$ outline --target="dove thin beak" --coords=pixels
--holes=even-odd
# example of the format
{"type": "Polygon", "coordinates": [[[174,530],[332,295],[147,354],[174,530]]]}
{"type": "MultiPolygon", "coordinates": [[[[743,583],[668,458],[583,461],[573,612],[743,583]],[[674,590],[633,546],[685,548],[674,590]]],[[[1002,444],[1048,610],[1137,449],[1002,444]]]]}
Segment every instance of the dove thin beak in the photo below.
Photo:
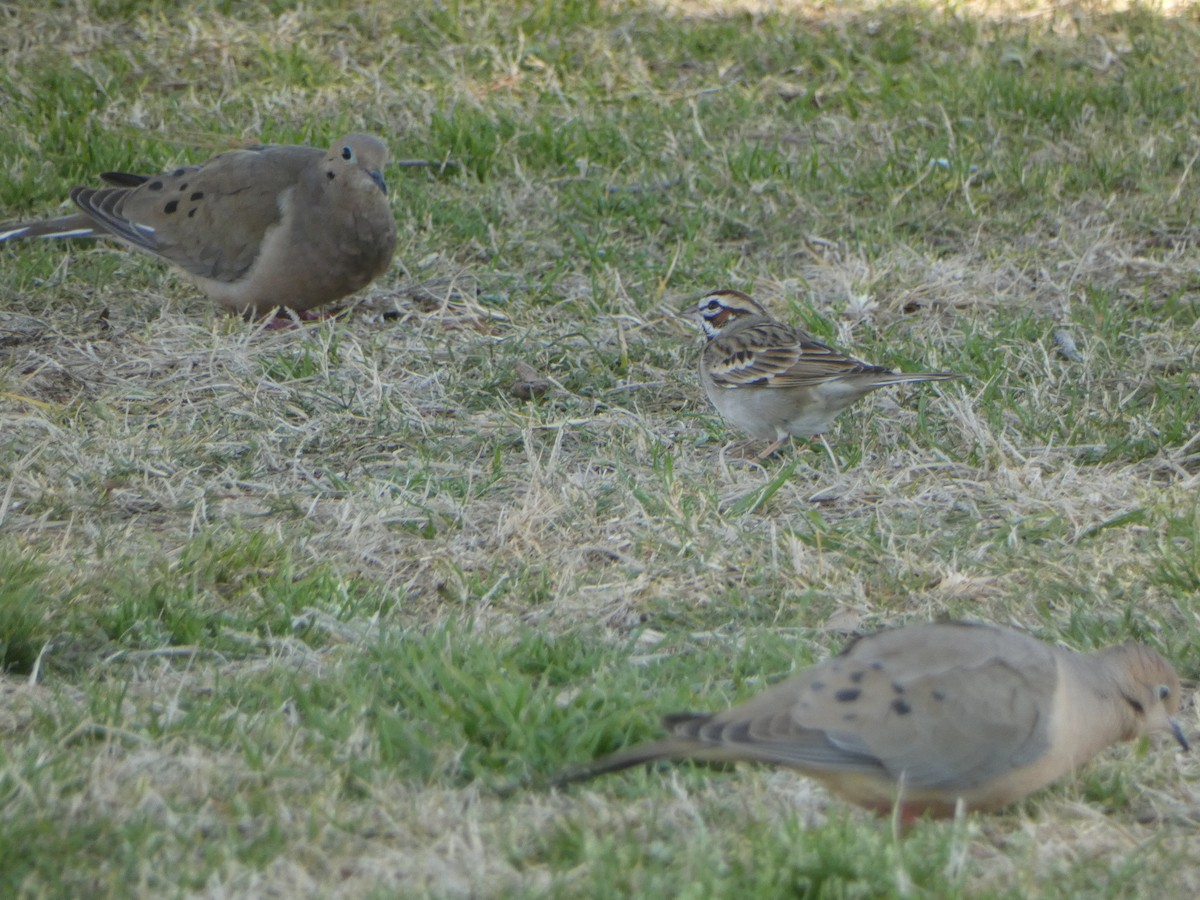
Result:
{"type": "Polygon", "coordinates": [[[1172,734],[1185,752],[1190,749],[1189,743],[1179,722],[1172,718],[1168,720],[1172,734]]]}

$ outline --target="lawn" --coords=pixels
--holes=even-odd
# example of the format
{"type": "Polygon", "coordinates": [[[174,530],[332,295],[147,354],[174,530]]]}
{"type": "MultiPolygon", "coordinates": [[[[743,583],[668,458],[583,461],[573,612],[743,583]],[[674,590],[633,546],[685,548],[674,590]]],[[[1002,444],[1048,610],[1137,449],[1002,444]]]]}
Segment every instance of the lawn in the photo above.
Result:
{"type": "Polygon", "coordinates": [[[727,706],[879,627],[946,617],[998,621],[1083,650],[1137,638],[1173,660],[1185,683],[1184,729],[1200,735],[1192,692],[1200,675],[1200,91],[1200,8],[1187,4],[629,0],[197,3],[16,1],[0,10],[0,222],[65,213],[67,190],[111,169],[156,172],[252,141],[326,144],[350,129],[385,136],[395,157],[433,163],[387,171],[400,236],[394,266],[334,319],[278,331],[222,314],[163,264],[110,243],[33,242],[0,246],[0,895],[8,897],[1084,897],[1195,897],[1200,888],[1200,762],[1164,739],[1114,747],[1078,775],[1000,814],[920,824],[905,835],[786,770],[639,769],[561,791],[545,786],[558,771],[656,734],[662,713],[727,706]],[[874,364],[962,372],[960,381],[889,388],[860,403],[820,443],[789,446],[760,466],[705,401],[695,375],[701,332],[681,313],[718,286],[751,291],[777,315],[874,364]],[[518,397],[519,363],[550,382],[542,397],[518,397]]]}

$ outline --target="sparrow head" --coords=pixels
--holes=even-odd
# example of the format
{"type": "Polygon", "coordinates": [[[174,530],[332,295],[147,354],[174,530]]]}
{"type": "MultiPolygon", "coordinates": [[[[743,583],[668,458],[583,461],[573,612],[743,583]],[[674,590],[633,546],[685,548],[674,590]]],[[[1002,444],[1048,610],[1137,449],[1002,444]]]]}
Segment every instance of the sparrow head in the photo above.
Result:
{"type": "Polygon", "coordinates": [[[758,303],[745,293],[731,289],[720,289],[708,293],[698,301],[696,311],[699,316],[706,335],[709,339],[716,337],[733,322],[749,317],[768,317],[767,313],[758,303]]]}

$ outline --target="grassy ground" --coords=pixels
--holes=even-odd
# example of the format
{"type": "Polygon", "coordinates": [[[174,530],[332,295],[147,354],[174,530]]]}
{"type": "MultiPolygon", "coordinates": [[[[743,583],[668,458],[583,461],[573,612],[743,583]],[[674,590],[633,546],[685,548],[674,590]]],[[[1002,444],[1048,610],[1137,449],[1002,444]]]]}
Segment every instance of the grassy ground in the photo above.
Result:
{"type": "Polygon", "coordinates": [[[1083,773],[1002,815],[920,826],[906,839],[792,774],[772,770],[630,772],[562,793],[510,787],[653,734],[660,713],[721,706],[838,649],[852,631],[945,616],[998,620],[1083,649],[1138,637],[1174,659],[1190,689],[1200,674],[1200,379],[1198,10],[1053,3],[920,5],[699,2],[150,3],[21,1],[0,6],[0,220],[57,213],[69,187],[107,169],[155,170],[250,139],[323,144],[349,128],[387,135],[395,156],[454,161],[455,167],[389,173],[400,238],[395,266],[338,321],[276,333],[221,315],[160,264],[110,245],[21,245],[0,249],[0,886],[3,896],[1146,896],[1194,897],[1200,886],[1200,763],[1161,744],[1116,747],[1083,773]],[[824,449],[794,448],[759,467],[743,462],[695,383],[698,333],[677,311],[718,285],[750,289],[777,312],[875,363],[963,371],[965,381],[884,392],[841,419],[824,449]],[[547,396],[529,403],[509,393],[521,361],[551,380],[547,396]]]}

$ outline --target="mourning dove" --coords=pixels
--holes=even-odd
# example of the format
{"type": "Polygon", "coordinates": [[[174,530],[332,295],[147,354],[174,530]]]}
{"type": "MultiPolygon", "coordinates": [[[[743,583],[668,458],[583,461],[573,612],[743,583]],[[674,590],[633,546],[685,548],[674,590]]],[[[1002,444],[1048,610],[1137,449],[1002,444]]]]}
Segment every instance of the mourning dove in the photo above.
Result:
{"type": "Polygon", "coordinates": [[[1179,680],[1172,666],[1155,651],[1133,642],[1085,655],[992,624],[936,623],[897,628],[860,639],[837,656],[769,688],[743,704],[715,714],[675,714],[663,719],[670,737],[613,754],[561,780],[571,782],[657,760],[684,758],[702,761],[746,760],[792,766],[853,802],[882,813],[898,802],[904,819],[926,814],[951,816],[959,800],[968,809],[986,811],[1002,808],[1076,769],[1111,744],[1158,731],[1170,731],[1186,751],[1188,744],[1178,723],[1170,717],[1179,709],[1179,680]]]}
{"type": "Polygon", "coordinates": [[[772,318],[754,299],[739,291],[726,289],[711,292],[700,299],[696,310],[708,340],[700,358],[700,377],[704,392],[723,418],[754,438],[774,441],[757,456],[762,460],[776,451],[790,437],[809,438],[827,431],[836,416],[865,394],[887,385],[957,378],[957,374],[944,372],[897,373],[882,367],[867,364],[837,351],[804,332],[772,318]]]}
{"type": "Polygon", "coordinates": [[[185,166],[157,177],[105,172],[106,188],[75,187],[69,195],[82,212],[50,221],[9,226],[0,231],[0,242],[29,237],[113,237],[174,264],[215,302],[231,312],[260,314],[277,307],[303,312],[358,291],[389,268],[396,242],[396,228],[381,172],[389,157],[386,144],[371,135],[351,134],[337,140],[328,151],[306,146],[271,145],[228,151],[199,166],[185,166]]]}

